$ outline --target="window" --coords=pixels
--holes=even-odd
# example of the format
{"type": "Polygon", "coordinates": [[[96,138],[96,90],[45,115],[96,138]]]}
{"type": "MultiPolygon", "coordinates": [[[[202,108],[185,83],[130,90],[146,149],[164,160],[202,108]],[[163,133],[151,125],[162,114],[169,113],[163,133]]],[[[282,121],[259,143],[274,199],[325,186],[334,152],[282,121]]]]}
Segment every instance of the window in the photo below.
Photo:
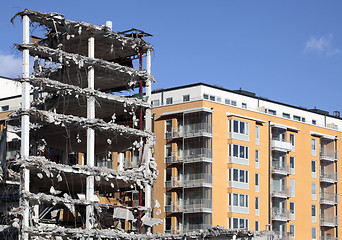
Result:
{"type": "Polygon", "coordinates": [[[316,227],[312,227],[312,240],[316,240],[317,238],[317,232],[316,227]]]}
{"type": "Polygon", "coordinates": [[[312,120],[312,124],[315,125],[317,124],[317,121],[316,120],[312,120]]]}
{"type": "Polygon", "coordinates": [[[312,205],[311,212],[312,217],[316,217],[316,205],[312,205]]]}
{"type": "Polygon", "coordinates": [[[165,217],[165,230],[166,232],[170,232],[171,230],[171,217],[167,217],[166,219],[165,217]]]}
{"type": "Polygon", "coordinates": [[[238,229],[248,229],[248,219],[238,218],[233,218],[233,228],[238,229]]]}
{"type": "Polygon", "coordinates": [[[218,97],[216,98],[217,102],[221,102],[221,100],[222,102],[221,97],[218,97]]]}
{"type": "Polygon", "coordinates": [[[293,153],[295,150],[295,135],[294,134],[290,134],[290,141],[292,148],[293,153]]]}
{"type": "Polygon", "coordinates": [[[282,117],[283,115],[283,119],[284,118],[290,119],[290,114],[286,113],[283,113],[282,117]]]}
{"type": "Polygon", "coordinates": [[[259,221],[255,221],[255,231],[259,231],[259,221]]]}
{"type": "Polygon", "coordinates": [[[232,100],[231,103],[232,106],[237,106],[237,102],[232,100]]]}
{"type": "Polygon", "coordinates": [[[259,197],[255,197],[255,209],[258,210],[259,210],[259,197]]]}
{"type": "Polygon", "coordinates": [[[255,150],[255,168],[259,169],[259,150],[255,150]]]}
{"type": "Polygon", "coordinates": [[[232,205],[237,207],[241,207],[248,208],[248,195],[244,194],[233,193],[232,196],[233,194],[233,200],[232,205]]]}
{"type": "Polygon", "coordinates": [[[243,183],[248,183],[248,171],[246,170],[236,169],[232,169],[233,171],[233,181],[243,183]]]}
{"type": "Polygon", "coordinates": [[[171,97],[167,98],[166,99],[166,104],[173,104],[173,98],[171,97]]]}
{"type": "Polygon", "coordinates": [[[247,103],[242,103],[242,108],[246,109],[247,107],[247,103]]]}
{"type": "Polygon", "coordinates": [[[302,118],[302,122],[305,122],[306,120],[303,116],[302,118]]]}
{"type": "Polygon", "coordinates": [[[290,236],[293,238],[295,238],[295,225],[292,225],[291,223],[290,228],[290,236]]]}
{"type": "Polygon", "coordinates": [[[312,200],[317,200],[316,191],[316,183],[314,182],[312,182],[312,200]]]}
{"type": "Polygon", "coordinates": [[[268,113],[271,115],[276,115],[276,111],[274,110],[268,109],[268,113]]]}
{"type": "Polygon", "coordinates": [[[316,161],[311,161],[311,172],[312,178],[316,178],[316,161]]]}
{"type": "Polygon", "coordinates": [[[291,156],[290,157],[290,174],[295,174],[295,157],[291,156]]]}
{"type": "Polygon", "coordinates": [[[9,109],[9,105],[5,105],[1,107],[1,111],[8,111],[9,109]]]}
{"type": "Polygon", "coordinates": [[[259,130],[260,132],[259,126],[256,126],[256,133],[255,131],[256,139],[256,144],[259,145],[260,134],[259,130]]]}
{"type": "Polygon", "coordinates": [[[210,95],[210,99],[211,101],[215,101],[215,96],[210,95]]]}
{"type": "Polygon", "coordinates": [[[239,145],[233,144],[233,157],[241,158],[244,159],[248,159],[248,152],[249,148],[246,146],[239,145]]]}
{"type": "Polygon", "coordinates": [[[233,122],[233,132],[236,133],[247,135],[249,135],[249,123],[241,121],[236,120],[232,120],[233,122]]]}
{"type": "Polygon", "coordinates": [[[187,95],[183,95],[183,102],[187,102],[190,101],[190,95],[189,94],[187,95]]]}
{"type": "Polygon", "coordinates": [[[291,215],[295,215],[295,202],[290,202],[290,213],[291,215]]]}
{"type": "Polygon", "coordinates": [[[300,121],[301,119],[301,117],[299,116],[294,115],[293,118],[295,121],[300,121]]]}
{"type": "Polygon", "coordinates": [[[203,94],[203,98],[207,100],[209,99],[209,95],[207,94],[203,94]]]}
{"type": "Polygon", "coordinates": [[[295,179],[290,179],[290,197],[295,197],[295,179]]]}
{"type": "Polygon", "coordinates": [[[316,139],[312,138],[311,144],[312,152],[312,156],[316,156],[316,139]]]}
{"type": "Polygon", "coordinates": [[[159,106],[160,104],[159,100],[152,100],[152,106],[155,107],[159,106]]]}
{"type": "Polygon", "coordinates": [[[255,175],[255,186],[259,186],[259,175],[257,172],[255,175]]]}
{"type": "Polygon", "coordinates": [[[230,99],[225,99],[225,104],[230,105],[230,99]]]}

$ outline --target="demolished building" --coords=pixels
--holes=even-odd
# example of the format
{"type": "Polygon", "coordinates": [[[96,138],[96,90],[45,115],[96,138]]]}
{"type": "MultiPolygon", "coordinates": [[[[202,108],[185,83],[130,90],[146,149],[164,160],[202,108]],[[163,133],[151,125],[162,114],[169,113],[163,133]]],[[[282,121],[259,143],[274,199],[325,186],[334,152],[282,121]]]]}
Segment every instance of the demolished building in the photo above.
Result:
{"type": "Polygon", "coordinates": [[[147,233],[152,226],[161,222],[151,218],[151,192],[153,181],[157,177],[156,166],[152,154],[155,137],[151,130],[150,96],[151,92],[151,52],[154,48],[142,38],[151,35],[135,29],[121,34],[112,32],[111,21],[102,26],[67,20],[63,15],[55,13],[44,13],[28,10],[15,14],[22,17],[23,25],[23,43],[14,45],[23,53],[23,76],[20,80],[23,89],[20,109],[11,113],[1,138],[5,139],[6,133],[15,132],[21,140],[13,147],[12,156],[2,156],[1,188],[3,193],[1,215],[3,230],[7,227],[15,228],[22,239],[58,236],[74,238],[87,237],[116,238],[119,232],[147,233]],[[139,167],[132,169],[124,169],[124,153],[133,149],[138,153],[139,167]],[[30,26],[46,28],[45,38],[30,36],[30,26]],[[34,57],[34,71],[29,75],[29,55],[34,57]],[[146,70],[142,69],[142,57],[146,57],[146,70]],[[135,58],[139,63],[139,69],[132,68],[135,58]],[[119,165],[112,167],[114,155],[119,165]],[[132,96],[135,89],[139,89],[138,93],[132,96]],[[34,96],[30,99],[32,90],[34,96]]]}

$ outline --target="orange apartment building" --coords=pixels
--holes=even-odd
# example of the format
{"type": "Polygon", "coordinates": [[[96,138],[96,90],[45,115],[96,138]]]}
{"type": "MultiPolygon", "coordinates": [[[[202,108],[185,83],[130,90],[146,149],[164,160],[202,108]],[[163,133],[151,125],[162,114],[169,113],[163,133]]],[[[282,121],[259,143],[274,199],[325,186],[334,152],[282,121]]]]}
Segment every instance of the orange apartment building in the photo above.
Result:
{"type": "Polygon", "coordinates": [[[154,187],[154,198],[158,200],[161,206],[161,213],[154,216],[164,220],[164,225],[155,226],[155,232],[183,233],[219,225],[227,228],[246,229],[259,231],[271,229],[281,236],[293,239],[337,239],[341,229],[338,218],[342,208],[338,205],[341,201],[338,188],[341,153],[342,121],[337,112],[332,115],[322,110],[301,108],[259,97],[253,93],[241,90],[234,91],[202,83],[154,91],[152,97],[154,119],[154,128],[157,139],[155,150],[155,158],[158,164],[159,174],[154,187]]]}

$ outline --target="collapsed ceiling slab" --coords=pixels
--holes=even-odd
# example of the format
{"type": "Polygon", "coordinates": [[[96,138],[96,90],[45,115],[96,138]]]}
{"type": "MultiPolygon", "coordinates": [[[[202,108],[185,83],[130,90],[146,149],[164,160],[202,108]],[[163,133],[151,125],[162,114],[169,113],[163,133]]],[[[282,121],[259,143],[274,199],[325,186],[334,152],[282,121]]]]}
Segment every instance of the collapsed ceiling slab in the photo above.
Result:
{"type": "Polygon", "coordinates": [[[21,16],[28,15],[32,22],[49,27],[51,31],[55,33],[56,40],[51,42],[52,38],[43,41],[42,43],[51,47],[57,48],[57,45],[63,42],[68,42],[65,45],[65,51],[77,53],[87,56],[87,41],[83,41],[83,44],[80,44],[82,39],[86,40],[90,37],[95,37],[95,45],[96,53],[95,57],[108,60],[113,59],[120,59],[134,56],[141,51],[145,53],[149,50],[153,50],[153,47],[142,39],[136,38],[126,37],[112,31],[108,27],[96,25],[79,21],[72,21],[64,18],[64,15],[56,13],[45,13],[30,10],[26,10],[19,12],[11,19],[12,23],[16,16],[21,16]]]}
{"type": "Polygon", "coordinates": [[[74,85],[84,88],[88,87],[87,75],[88,71],[88,67],[94,67],[96,72],[95,77],[95,88],[104,91],[118,91],[131,89],[140,86],[140,79],[144,82],[150,78],[146,71],[141,71],[115,63],[110,62],[100,59],[87,57],[76,54],[70,53],[60,50],[56,50],[51,48],[40,46],[33,44],[16,44],[15,46],[21,51],[28,49],[31,55],[34,56],[51,61],[62,64],[62,65],[55,68],[45,68],[40,72],[35,71],[35,75],[39,77],[47,78],[74,85]]]}

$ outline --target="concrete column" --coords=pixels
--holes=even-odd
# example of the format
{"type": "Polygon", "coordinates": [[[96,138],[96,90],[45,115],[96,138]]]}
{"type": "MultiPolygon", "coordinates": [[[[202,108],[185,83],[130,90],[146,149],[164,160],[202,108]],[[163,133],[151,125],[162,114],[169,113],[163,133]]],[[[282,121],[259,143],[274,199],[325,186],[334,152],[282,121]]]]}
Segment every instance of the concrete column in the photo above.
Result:
{"type": "MultiPolygon", "coordinates": [[[[28,81],[29,79],[29,50],[25,49],[23,52],[23,73],[22,92],[21,111],[22,109],[21,124],[21,159],[29,159],[29,152],[30,148],[29,143],[29,116],[28,111],[30,108],[30,85],[28,81]]],[[[29,204],[28,200],[21,198],[21,204],[23,211],[22,228],[24,229],[29,227],[29,204]]],[[[29,192],[30,172],[28,169],[24,168],[21,175],[21,191],[25,191],[29,192]]],[[[29,36],[29,18],[26,14],[23,17],[23,44],[29,44],[30,41],[29,36]]],[[[29,239],[28,233],[21,232],[20,240],[21,239],[25,240],[29,239]]]]}
{"type": "MultiPolygon", "coordinates": [[[[90,167],[94,167],[95,149],[95,131],[89,127],[87,130],[87,165],[90,167]]],[[[89,201],[93,201],[94,191],[94,176],[88,176],[86,182],[86,199],[89,201]]],[[[86,208],[86,229],[92,229],[94,224],[94,209],[92,205],[88,205],[86,208]]],[[[87,102],[87,119],[95,119],[95,96],[89,96],[87,102]]],[[[94,58],[95,47],[94,38],[93,36],[88,39],[88,57],[94,58]]],[[[94,68],[89,66],[88,73],[88,89],[94,89],[94,68]]]]}
{"type": "Polygon", "coordinates": [[[117,169],[119,171],[123,171],[124,169],[124,153],[120,152],[119,154],[118,152],[117,161],[118,162],[117,169]]]}

